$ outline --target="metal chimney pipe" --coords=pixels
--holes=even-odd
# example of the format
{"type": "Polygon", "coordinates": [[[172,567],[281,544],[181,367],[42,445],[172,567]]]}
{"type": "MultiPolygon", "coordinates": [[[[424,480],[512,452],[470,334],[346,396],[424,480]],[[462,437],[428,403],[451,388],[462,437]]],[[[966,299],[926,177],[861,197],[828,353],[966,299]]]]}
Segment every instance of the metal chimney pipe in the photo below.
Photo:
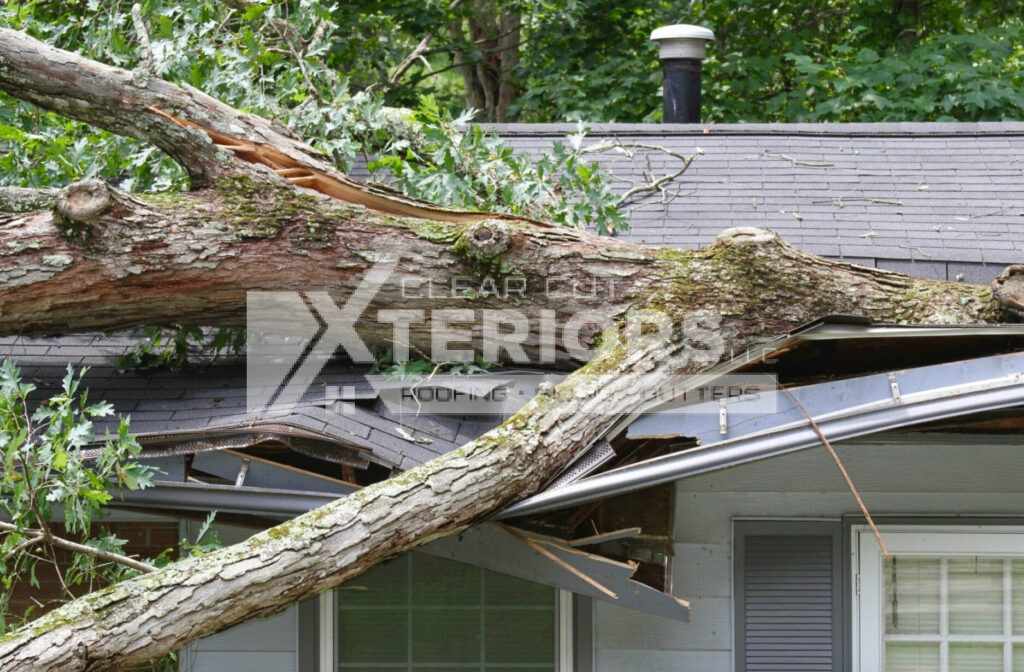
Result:
{"type": "Polygon", "coordinates": [[[706,44],[714,39],[714,33],[709,29],[694,25],[679,24],[656,28],[649,39],[659,43],[663,72],[663,123],[699,123],[701,119],[701,65],[706,53],[706,44]]]}

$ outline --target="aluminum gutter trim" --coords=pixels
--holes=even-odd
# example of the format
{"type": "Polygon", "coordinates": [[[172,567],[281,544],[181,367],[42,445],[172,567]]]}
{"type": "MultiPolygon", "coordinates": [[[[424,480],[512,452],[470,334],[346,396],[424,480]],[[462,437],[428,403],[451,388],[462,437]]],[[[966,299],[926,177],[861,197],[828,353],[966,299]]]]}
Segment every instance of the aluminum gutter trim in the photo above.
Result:
{"type": "MultiPolygon", "coordinates": [[[[696,475],[821,445],[817,434],[805,421],[785,425],[763,432],[649,460],[581,480],[561,488],[542,492],[502,511],[495,517],[501,519],[555,510],[607,497],[626,493],[696,475]]],[[[829,440],[838,441],[914,424],[1024,404],[1024,389],[1022,373],[1018,372],[984,381],[950,386],[902,395],[900,399],[889,399],[856,406],[818,416],[814,419],[829,440]]]]}
{"type": "Polygon", "coordinates": [[[943,337],[1024,335],[1024,325],[1017,324],[1001,325],[927,326],[845,325],[830,323],[821,323],[799,334],[801,340],[812,341],[860,338],[943,337]]]}
{"type": "MultiPolygon", "coordinates": [[[[831,322],[826,319],[796,328],[788,334],[763,343],[741,353],[694,377],[687,389],[691,390],[711,383],[716,379],[762,359],[774,352],[800,341],[841,340],[860,338],[921,337],[955,337],[997,335],[1024,335],[1024,325],[952,325],[911,327],[831,322]]],[[[602,438],[618,435],[638,418],[664,402],[653,400],[622,417],[602,438]]]]}
{"type": "Polygon", "coordinates": [[[276,518],[292,518],[324,505],[339,498],[337,494],[224,485],[155,481],[153,487],[142,490],[119,490],[110,504],[116,506],[207,511],[211,509],[227,513],[258,514],[276,518]]]}

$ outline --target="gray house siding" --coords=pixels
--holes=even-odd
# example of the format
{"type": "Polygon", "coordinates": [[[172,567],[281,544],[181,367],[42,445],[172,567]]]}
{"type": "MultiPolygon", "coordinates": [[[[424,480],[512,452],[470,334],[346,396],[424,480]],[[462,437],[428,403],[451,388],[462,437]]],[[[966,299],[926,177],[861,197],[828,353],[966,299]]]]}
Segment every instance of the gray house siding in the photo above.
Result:
{"type": "MultiPolygon", "coordinates": [[[[836,468],[824,449],[816,448],[679,481],[677,485],[674,572],[674,593],[691,601],[691,622],[678,623],[603,603],[595,603],[595,670],[602,672],[641,670],[648,672],[732,672],[737,668],[734,656],[734,534],[737,521],[830,521],[837,525],[844,516],[858,511],[836,468]]],[[[1010,436],[1004,441],[992,441],[978,436],[850,442],[836,446],[873,515],[884,521],[885,516],[987,516],[1024,517],[1024,502],[1019,493],[1024,474],[1019,448],[1010,436]]]]}

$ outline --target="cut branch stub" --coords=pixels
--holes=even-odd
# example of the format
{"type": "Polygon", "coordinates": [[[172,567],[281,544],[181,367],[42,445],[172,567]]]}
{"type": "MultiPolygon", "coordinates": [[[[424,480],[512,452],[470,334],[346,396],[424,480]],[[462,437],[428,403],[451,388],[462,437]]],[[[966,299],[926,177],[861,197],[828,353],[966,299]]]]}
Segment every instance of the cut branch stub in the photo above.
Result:
{"type": "Polygon", "coordinates": [[[69,224],[78,223],[86,223],[105,213],[111,205],[112,201],[110,189],[105,182],[95,179],[89,179],[74,183],[64,188],[57,196],[55,203],[55,210],[60,219],[69,224]]]}
{"type": "Polygon", "coordinates": [[[993,280],[992,285],[993,295],[1002,308],[1024,318],[1024,265],[1010,265],[1000,273],[998,277],[993,280]]]}
{"type": "Polygon", "coordinates": [[[495,219],[488,219],[473,224],[467,228],[456,244],[456,251],[479,263],[492,264],[505,252],[509,249],[511,241],[511,233],[509,225],[503,221],[495,219]]]}
{"type": "Polygon", "coordinates": [[[780,240],[779,236],[775,233],[768,230],[755,227],[734,227],[725,230],[717,236],[714,244],[720,246],[735,246],[762,245],[780,240]]]}

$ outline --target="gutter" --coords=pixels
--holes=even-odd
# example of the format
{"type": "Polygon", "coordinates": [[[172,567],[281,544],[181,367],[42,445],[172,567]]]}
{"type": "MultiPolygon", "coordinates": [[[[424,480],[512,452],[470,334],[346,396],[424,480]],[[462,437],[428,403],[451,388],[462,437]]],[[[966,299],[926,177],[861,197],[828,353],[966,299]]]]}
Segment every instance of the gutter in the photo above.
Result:
{"type": "MultiPolygon", "coordinates": [[[[912,392],[900,391],[897,383],[892,383],[891,396],[814,416],[814,420],[830,440],[838,441],[931,421],[1005,408],[1024,404],[1024,352],[908,370],[899,374],[902,378],[912,374],[919,381],[948,382],[949,378],[959,377],[961,382],[912,392]],[[1003,375],[977,380],[978,371],[994,367],[1015,370],[1003,375]],[[936,373],[939,368],[945,368],[945,377],[936,373]]],[[[740,437],[681,452],[655,458],[583,479],[559,488],[545,491],[505,509],[495,518],[502,519],[556,510],[754,461],[770,458],[821,445],[818,435],[804,419],[740,437]]],[[[878,375],[841,381],[852,392],[855,387],[877,382],[878,375]]],[[[836,382],[798,388],[804,395],[813,394],[815,388],[831,387],[835,395],[836,382]]],[[[898,380],[895,372],[888,377],[890,381],[898,380]]],[[[848,396],[839,391],[837,398],[848,396]]]]}

